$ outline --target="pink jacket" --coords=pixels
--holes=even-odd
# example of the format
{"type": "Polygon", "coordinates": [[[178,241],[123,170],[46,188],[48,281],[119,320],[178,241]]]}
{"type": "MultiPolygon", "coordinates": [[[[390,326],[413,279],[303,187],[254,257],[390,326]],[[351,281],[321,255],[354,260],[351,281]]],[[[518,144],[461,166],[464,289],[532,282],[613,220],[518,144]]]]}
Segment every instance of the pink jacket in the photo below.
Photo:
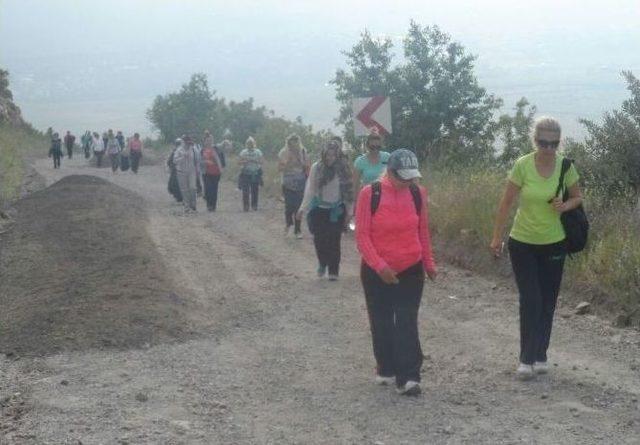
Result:
{"type": "Polygon", "coordinates": [[[357,246],[365,263],[377,272],[381,272],[384,268],[389,267],[397,273],[401,272],[422,260],[425,271],[435,271],[435,264],[432,253],[430,234],[428,226],[427,193],[426,188],[420,187],[423,205],[420,217],[418,217],[412,195],[409,188],[396,189],[388,178],[384,177],[381,181],[381,198],[378,208],[372,218],[371,211],[372,189],[370,185],[363,188],[358,197],[356,211],[356,236],[357,246]]]}

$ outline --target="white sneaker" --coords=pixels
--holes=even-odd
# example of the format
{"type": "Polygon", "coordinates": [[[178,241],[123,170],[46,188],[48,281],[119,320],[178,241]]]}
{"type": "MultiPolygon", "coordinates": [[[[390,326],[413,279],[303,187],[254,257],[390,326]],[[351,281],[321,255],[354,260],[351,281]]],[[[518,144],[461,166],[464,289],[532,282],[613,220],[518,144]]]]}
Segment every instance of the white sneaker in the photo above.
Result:
{"type": "Polygon", "coordinates": [[[398,394],[403,395],[410,396],[417,395],[421,393],[421,390],[419,382],[413,381],[407,381],[404,386],[400,387],[397,388],[397,390],[398,394]]]}
{"type": "Polygon", "coordinates": [[[339,279],[339,275],[335,274],[328,274],[328,280],[331,281],[337,281],[339,279]]]}
{"type": "Polygon", "coordinates": [[[302,232],[298,232],[300,233],[295,234],[296,239],[303,239],[303,235],[302,232]]]}
{"type": "Polygon", "coordinates": [[[394,384],[395,382],[395,377],[393,376],[388,377],[377,375],[375,377],[375,384],[382,386],[389,386],[394,384]]]}
{"type": "Polygon", "coordinates": [[[520,363],[516,371],[516,374],[519,379],[524,381],[532,379],[534,377],[534,373],[533,366],[522,363],[520,363]]]}
{"type": "Polygon", "coordinates": [[[535,362],[533,366],[533,368],[536,374],[547,374],[549,371],[549,367],[548,362],[544,361],[546,362],[535,362]]]}

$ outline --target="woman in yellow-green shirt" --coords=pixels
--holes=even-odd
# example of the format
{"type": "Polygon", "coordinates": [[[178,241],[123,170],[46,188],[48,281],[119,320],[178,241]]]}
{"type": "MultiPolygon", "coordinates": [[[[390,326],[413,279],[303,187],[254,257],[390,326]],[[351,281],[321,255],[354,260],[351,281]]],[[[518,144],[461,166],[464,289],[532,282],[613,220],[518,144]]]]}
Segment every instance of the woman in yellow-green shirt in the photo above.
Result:
{"type": "Polygon", "coordinates": [[[564,202],[555,195],[559,183],[563,157],[557,154],[561,135],[561,127],[554,118],[539,118],[535,124],[532,136],[536,151],[517,159],[510,173],[505,191],[500,203],[490,247],[495,256],[502,254],[504,228],[511,208],[517,197],[520,201],[508,241],[508,248],[519,294],[520,312],[520,363],[516,372],[519,378],[526,380],[548,372],[547,351],[550,340],[553,318],[561,281],[566,253],[565,234],[560,218],[561,213],[578,207],[583,202],[578,182],[579,177],[573,163],[565,174],[563,186],[568,190],[569,199],[564,202]]]}

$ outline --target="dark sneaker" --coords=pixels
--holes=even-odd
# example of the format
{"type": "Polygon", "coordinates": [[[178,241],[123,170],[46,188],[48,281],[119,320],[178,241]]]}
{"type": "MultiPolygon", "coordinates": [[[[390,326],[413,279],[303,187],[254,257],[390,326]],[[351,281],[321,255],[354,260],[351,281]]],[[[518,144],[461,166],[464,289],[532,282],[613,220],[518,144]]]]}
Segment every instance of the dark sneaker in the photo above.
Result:
{"type": "Polygon", "coordinates": [[[415,396],[420,394],[421,390],[419,382],[413,381],[407,381],[404,385],[397,388],[398,394],[408,396],[415,396]]]}

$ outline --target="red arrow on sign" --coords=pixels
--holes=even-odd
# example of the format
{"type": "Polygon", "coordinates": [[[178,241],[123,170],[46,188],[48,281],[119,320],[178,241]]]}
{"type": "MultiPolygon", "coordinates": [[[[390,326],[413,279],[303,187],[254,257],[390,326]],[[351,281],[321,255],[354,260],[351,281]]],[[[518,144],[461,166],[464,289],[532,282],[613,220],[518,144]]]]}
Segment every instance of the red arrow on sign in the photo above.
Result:
{"type": "Polygon", "coordinates": [[[362,123],[368,130],[375,129],[382,135],[389,135],[390,133],[389,129],[382,123],[377,121],[373,116],[388,99],[386,96],[376,96],[369,98],[366,104],[356,115],[356,119],[362,123]]]}

